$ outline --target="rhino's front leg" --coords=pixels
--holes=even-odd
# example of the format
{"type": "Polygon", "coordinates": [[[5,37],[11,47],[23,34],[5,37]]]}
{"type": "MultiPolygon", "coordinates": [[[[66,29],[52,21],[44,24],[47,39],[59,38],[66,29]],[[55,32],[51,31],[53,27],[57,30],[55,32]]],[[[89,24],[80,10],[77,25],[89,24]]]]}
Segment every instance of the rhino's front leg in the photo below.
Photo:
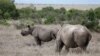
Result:
{"type": "Polygon", "coordinates": [[[40,41],[39,37],[35,37],[35,42],[36,40],[37,45],[41,46],[41,39],[40,41]]]}
{"type": "Polygon", "coordinates": [[[50,34],[51,34],[51,38],[55,40],[56,38],[56,33],[55,35],[52,31],[50,34]]]}
{"type": "Polygon", "coordinates": [[[57,51],[60,55],[60,53],[64,45],[62,41],[59,39],[60,40],[56,40],[56,53],[57,51]]]}

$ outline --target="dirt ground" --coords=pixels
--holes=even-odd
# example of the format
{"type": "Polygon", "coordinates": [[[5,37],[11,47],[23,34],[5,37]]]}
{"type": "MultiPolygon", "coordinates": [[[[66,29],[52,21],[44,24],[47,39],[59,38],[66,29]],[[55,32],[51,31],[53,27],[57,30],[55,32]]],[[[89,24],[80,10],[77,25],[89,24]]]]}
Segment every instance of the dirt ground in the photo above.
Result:
{"type": "Polygon", "coordinates": [[[7,26],[0,26],[0,56],[100,56],[100,33],[98,33],[92,32],[93,37],[92,38],[92,39],[89,44],[87,48],[87,51],[85,52],[80,52],[82,51],[78,48],[70,49],[71,50],[67,53],[66,54],[64,47],[60,55],[58,55],[55,51],[55,42],[53,39],[52,41],[43,43],[43,45],[41,47],[36,45],[33,37],[29,35],[29,36],[24,37],[20,35],[20,30],[15,29],[13,26],[5,27],[7,26]]]}

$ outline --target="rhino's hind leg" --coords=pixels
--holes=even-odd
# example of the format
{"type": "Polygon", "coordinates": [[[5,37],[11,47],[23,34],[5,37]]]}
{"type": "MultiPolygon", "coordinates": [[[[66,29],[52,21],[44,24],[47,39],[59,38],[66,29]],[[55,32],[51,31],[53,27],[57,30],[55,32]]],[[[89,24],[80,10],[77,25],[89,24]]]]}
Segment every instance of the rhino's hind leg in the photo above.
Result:
{"type": "Polygon", "coordinates": [[[88,38],[87,40],[84,44],[80,46],[83,51],[86,51],[87,47],[89,43],[89,42],[88,38]]]}
{"type": "Polygon", "coordinates": [[[86,51],[87,46],[83,46],[85,47],[80,47],[83,52],[87,52],[86,51]]]}
{"type": "Polygon", "coordinates": [[[69,47],[65,46],[65,51],[68,52],[69,52],[69,47]]]}
{"type": "Polygon", "coordinates": [[[59,52],[60,53],[64,45],[64,44],[61,40],[57,40],[56,45],[56,52],[59,52]]]}

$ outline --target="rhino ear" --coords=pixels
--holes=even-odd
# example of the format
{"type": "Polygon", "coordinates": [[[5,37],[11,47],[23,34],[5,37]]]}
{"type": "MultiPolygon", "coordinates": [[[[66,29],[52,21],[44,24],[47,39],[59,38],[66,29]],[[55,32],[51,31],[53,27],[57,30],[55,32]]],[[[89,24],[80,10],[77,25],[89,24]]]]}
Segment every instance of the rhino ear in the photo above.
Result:
{"type": "Polygon", "coordinates": [[[32,27],[29,25],[27,25],[28,29],[30,29],[32,27]]]}

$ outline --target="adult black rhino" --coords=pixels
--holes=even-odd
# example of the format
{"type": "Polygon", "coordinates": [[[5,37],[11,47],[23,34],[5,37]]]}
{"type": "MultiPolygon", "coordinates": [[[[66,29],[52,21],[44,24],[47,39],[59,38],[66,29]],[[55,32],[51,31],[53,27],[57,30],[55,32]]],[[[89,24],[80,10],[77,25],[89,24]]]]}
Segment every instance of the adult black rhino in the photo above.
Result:
{"type": "Polygon", "coordinates": [[[85,26],[79,25],[67,25],[63,26],[61,30],[58,31],[56,41],[57,46],[55,47],[57,48],[56,51],[59,52],[60,52],[63,46],[65,45],[65,48],[68,52],[69,50],[69,48],[74,48],[79,47],[83,50],[86,50],[86,48],[88,44],[92,37],[91,33],[90,32],[85,26]]]}
{"type": "Polygon", "coordinates": [[[34,37],[37,44],[37,45],[41,45],[41,41],[46,42],[51,41],[51,40],[56,38],[56,35],[59,30],[61,27],[60,25],[36,25],[33,27],[32,28],[29,24],[28,26],[28,30],[22,30],[21,33],[23,36],[26,36],[30,34],[34,37]]]}

